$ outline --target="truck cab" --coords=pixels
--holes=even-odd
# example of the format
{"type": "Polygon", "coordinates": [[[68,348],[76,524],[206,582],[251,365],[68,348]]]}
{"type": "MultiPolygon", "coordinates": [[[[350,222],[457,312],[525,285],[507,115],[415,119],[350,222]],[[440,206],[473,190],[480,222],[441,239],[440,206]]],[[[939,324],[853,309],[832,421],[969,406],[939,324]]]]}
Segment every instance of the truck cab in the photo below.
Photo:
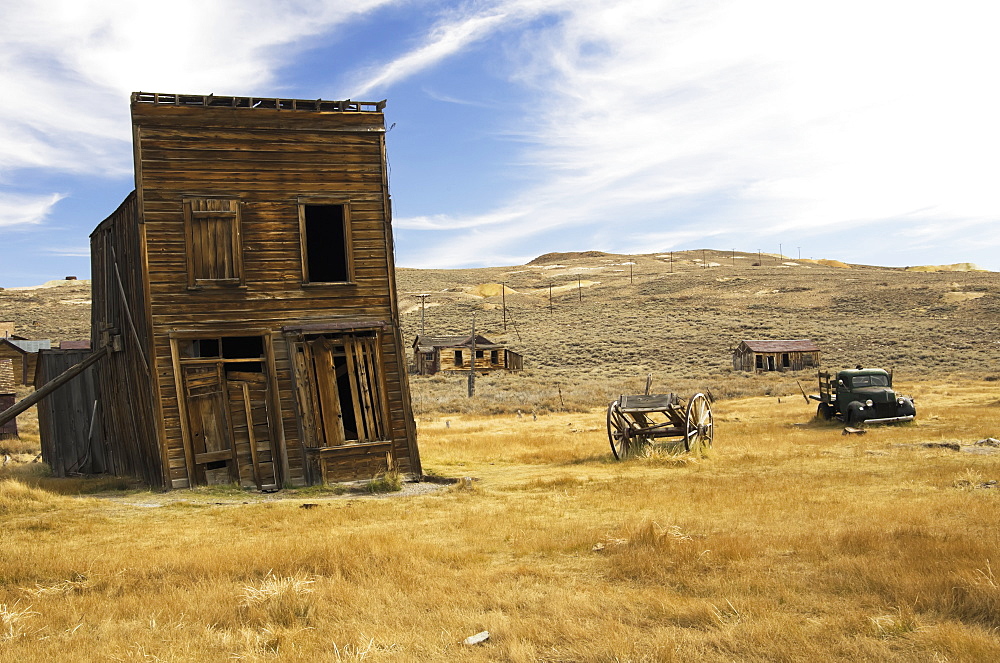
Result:
{"type": "Polygon", "coordinates": [[[812,397],[819,402],[817,416],[827,421],[836,418],[853,425],[867,423],[887,423],[909,421],[915,417],[915,408],[912,397],[897,394],[892,387],[892,374],[882,369],[859,367],[855,369],[842,370],[834,374],[819,372],[820,395],[812,397]]]}

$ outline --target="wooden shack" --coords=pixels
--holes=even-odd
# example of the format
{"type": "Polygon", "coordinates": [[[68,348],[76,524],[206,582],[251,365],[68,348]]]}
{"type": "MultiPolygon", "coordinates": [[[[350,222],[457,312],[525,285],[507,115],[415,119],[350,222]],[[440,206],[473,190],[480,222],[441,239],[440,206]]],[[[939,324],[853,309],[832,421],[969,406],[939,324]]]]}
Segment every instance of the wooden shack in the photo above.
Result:
{"type": "MultiPolygon", "coordinates": [[[[0,359],[0,412],[3,412],[15,404],[16,398],[16,389],[14,376],[13,363],[9,358],[0,359]]],[[[12,418],[11,420],[0,425],[0,440],[7,439],[17,438],[18,434],[16,418],[12,418]]]]}
{"type": "Polygon", "coordinates": [[[109,346],[116,350],[98,364],[98,388],[110,469],[167,488],[233,482],[265,489],[371,477],[390,468],[417,477],[421,471],[398,318],[385,149],[384,103],[136,93],[131,96],[136,189],[91,235],[93,283],[92,334],[95,352],[109,346]]]}
{"type": "MultiPolygon", "coordinates": [[[[108,468],[104,456],[103,432],[98,411],[99,401],[96,388],[96,368],[92,366],[36,404],[42,457],[57,478],[75,474],[98,474],[106,472],[108,468]]],[[[34,387],[39,389],[54,378],[87,359],[91,354],[89,350],[73,349],[51,349],[39,351],[34,387]]]]}
{"type": "Polygon", "coordinates": [[[33,384],[39,350],[51,348],[51,340],[26,340],[7,337],[8,338],[0,338],[0,359],[10,359],[13,367],[15,381],[17,385],[25,386],[33,384]]]}
{"type": "Polygon", "coordinates": [[[470,370],[470,362],[474,353],[475,370],[479,372],[506,371],[519,371],[523,369],[523,356],[509,349],[503,344],[491,341],[483,336],[476,334],[474,343],[472,335],[458,336],[436,336],[418,335],[412,344],[414,361],[413,366],[414,372],[421,375],[432,375],[439,372],[457,372],[470,370]]]}
{"type": "Polygon", "coordinates": [[[733,351],[733,366],[735,370],[763,372],[772,371],[795,371],[820,367],[820,351],[813,341],[805,339],[795,340],[742,340],[733,351]]]}

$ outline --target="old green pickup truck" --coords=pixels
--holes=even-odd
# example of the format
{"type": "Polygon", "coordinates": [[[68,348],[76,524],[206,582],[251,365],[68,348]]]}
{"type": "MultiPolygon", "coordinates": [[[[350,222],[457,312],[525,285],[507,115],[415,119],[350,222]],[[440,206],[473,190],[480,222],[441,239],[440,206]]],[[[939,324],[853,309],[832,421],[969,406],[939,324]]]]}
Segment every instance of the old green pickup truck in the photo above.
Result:
{"type": "Polygon", "coordinates": [[[866,423],[885,423],[911,421],[915,416],[914,398],[897,394],[892,387],[892,374],[882,369],[867,369],[859,367],[855,369],[841,370],[834,375],[822,372],[818,374],[820,395],[809,395],[811,399],[819,401],[816,417],[826,420],[839,419],[851,425],[858,425],[866,423]]]}

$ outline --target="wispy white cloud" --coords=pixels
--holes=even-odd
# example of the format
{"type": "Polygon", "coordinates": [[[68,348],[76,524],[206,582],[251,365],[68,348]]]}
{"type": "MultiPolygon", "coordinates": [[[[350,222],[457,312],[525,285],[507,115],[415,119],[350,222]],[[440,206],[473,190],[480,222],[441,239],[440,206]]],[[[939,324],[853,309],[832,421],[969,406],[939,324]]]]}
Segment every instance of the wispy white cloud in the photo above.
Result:
{"type": "Polygon", "coordinates": [[[90,246],[78,246],[76,247],[65,247],[59,248],[51,247],[41,252],[48,255],[53,255],[63,257],[78,257],[89,258],[91,255],[90,246]]]}
{"type": "Polygon", "coordinates": [[[462,50],[472,43],[490,34],[503,25],[510,18],[507,13],[499,11],[491,11],[487,13],[461,17],[457,20],[441,24],[415,49],[367,74],[363,80],[356,84],[352,97],[364,97],[376,89],[383,88],[421,72],[462,50]]]}
{"type": "Polygon", "coordinates": [[[394,0],[359,0],[349,3],[332,3],[319,0],[183,0],[136,2],[129,0],[49,0],[45,2],[5,3],[0,28],[0,84],[6,103],[0,104],[0,172],[32,167],[107,175],[123,175],[131,170],[126,96],[136,90],[228,94],[274,93],[281,83],[273,78],[276,70],[297,52],[296,42],[394,0]],[[274,46],[285,46],[284,58],[276,54],[274,46]]]}
{"type": "MultiPolygon", "coordinates": [[[[602,238],[607,249],[633,247],[640,239],[661,240],[666,250],[696,237],[776,243],[783,237],[805,237],[850,252],[887,243],[913,247],[911,237],[939,234],[956,220],[986,237],[1000,215],[1000,200],[994,194],[1000,148],[1000,125],[992,115],[1000,102],[1000,89],[987,84],[1000,57],[1000,43],[991,35],[991,8],[973,0],[915,5],[901,0],[847,0],[832,6],[786,0],[692,2],[653,0],[581,0],[572,4],[501,2],[490,5],[478,23],[463,15],[452,25],[439,25],[425,44],[386,68],[378,80],[382,85],[411,75],[468,45],[472,38],[444,38],[452,34],[482,36],[494,16],[515,16],[525,23],[547,12],[556,19],[529,25],[518,40],[506,44],[510,79],[537,93],[520,119],[523,168],[532,170],[534,182],[503,207],[474,214],[398,220],[401,227],[456,228],[479,242],[478,261],[511,254],[537,236],[572,227],[572,239],[602,238]],[[880,228],[863,243],[849,240],[862,228],[880,228]],[[617,227],[617,235],[606,233],[607,223],[617,227]]],[[[449,237],[437,247],[421,247],[425,259],[453,263],[463,259],[448,248],[464,238],[449,237]]]]}
{"type": "Polygon", "coordinates": [[[12,227],[37,225],[41,223],[61,199],[66,197],[62,194],[34,195],[24,195],[4,193],[0,193],[0,227],[12,227]]]}

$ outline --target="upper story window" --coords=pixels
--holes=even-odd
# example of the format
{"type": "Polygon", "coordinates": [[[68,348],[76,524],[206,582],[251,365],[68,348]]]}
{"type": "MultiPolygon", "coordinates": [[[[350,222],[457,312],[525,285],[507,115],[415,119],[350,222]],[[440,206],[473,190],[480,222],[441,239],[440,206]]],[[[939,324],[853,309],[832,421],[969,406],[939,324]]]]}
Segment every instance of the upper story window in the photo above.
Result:
{"type": "Polygon", "coordinates": [[[309,201],[299,202],[299,215],[303,282],[308,284],[347,283],[354,281],[351,241],[349,205],[345,202],[309,201]]]}
{"type": "Polygon", "coordinates": [[[224,199],[191,199],[183,199],[186,244],[187,284],[189,288],[240,285],[244,283],[239,201],[224,199]]]}

